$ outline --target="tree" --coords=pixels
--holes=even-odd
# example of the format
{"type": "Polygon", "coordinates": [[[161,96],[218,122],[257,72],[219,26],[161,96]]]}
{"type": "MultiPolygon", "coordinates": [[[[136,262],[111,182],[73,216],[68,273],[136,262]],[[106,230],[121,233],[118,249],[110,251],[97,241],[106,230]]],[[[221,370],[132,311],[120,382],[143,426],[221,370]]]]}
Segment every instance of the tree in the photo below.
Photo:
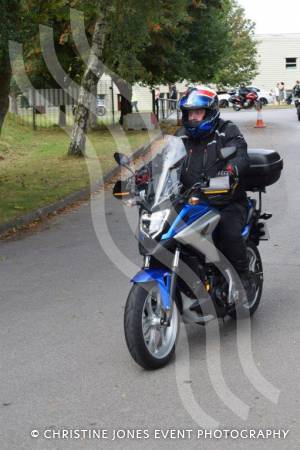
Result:
{"type": "MultiPolygon", "coordinates": [[[[83,0],[40,2],[36,0],[14,0],[22,7],[22,19],[20,27],[20,40],[24,42],[25,68],[34,87],[60,87],[67,90],[72,79],[82,85],[68,154],[83,156],[85,149],[85,136],[89,122],[92,123],[98,81],[104,69],[109,73],[122,94],[121,111],[121,120],[131,109],[132,85],[138,81],[153,86],[159,83],[173,83],[182,79],[222,84],[232,84],[252,78],[255,71],[255,44],[253,40],[253,23],[244,18],[244,10],[231,0],[154,0],[142,3],[138,0],[83,0]],[[69,13],[70,6],[84,11],[86,34],[91,47],[90,57],[86,68],[73,41],[69,13]],[[39,24],[47,25],[53,29],[54,45],[54,52],[59,62],[62,76],[58,77],[47,66],[40,43],[39,24]]],[[[8,0],[0,0],[3,4],[8,5],[8,0]]],[[[61,120],[65,114],[61,107],[61,120]]]]}
{"type": "MultiPolygon", "coordinates": [[[[122,116],[131,110],[131,85],[136,81],[147,79],[147,74],[139,55],[149,46],[151,27],[163,17],[165,11],[170,9],[170,3],[165,0],[153,0],[143,3],[138,0],[116,0],[109,2],[109,5],[103,0],[101,6],[103,26],[101,30],[101,40],[96,37],[98,32],[96,25],[92,39],[92,48],[89,63],[82,79],[82,88],[78,104],[69,150],[70,155],[82,156],[84,154],[85,136],[87,129],[88,112],[91,104],[91,97],[88,93],[92,92],[101,74],[101,61],[109,68],[109,72],[119,89],[122,96],[122,116]]],[[[177,0],[173,3],[180,2],[185,5],[185,0],[177,0]]]]}
{"type": "Polygon", "coordinates": [[[106,9],[97,19],[93,35],[90,57],[82,81],[75,117],[75,121],[73,129],[68,154],[76,156],[84,156],[85,148],[86,135],[89,117],[89,113],[91,101],[91,96],[95,91],[99,78],[99,72],[101,68],[101,62],[105,36],[106,32],[107,22],[108,4],[106,9]]]}
{"type": "Polygon", "coordinates": [[[221,61],[223,60],[224,48],[227,48],[229,30],[227,22],[227,1],[208,1],[199,5],[191,4],[189,8],[190,19],[185,36],[181,44],[182,47],[186,49],[186,71],[187,79],[192,81],[213,82],[214,77],[221,66],[221,61]]]}
{"type": "Polygon", "coordinates": [[[0,32],[0,135],[2,129],[3,123],[9,107],[9,95],[12,72],[8,51],[8,43],[9,39],[18,38],[19,36],[20,8],[20,2],[16,0],[0,0],[0,7],[2,18],[2,22],[0,32]]]}
{"type": "Polygon", "coordinates": [[[254,23],[245,18],[244,11],[234,0],[204,0],[187,2],[186,8],[182,10],[179,21],[170,20],[166,22],[162,21],[153,28],[151,35],[151,44],[140,57],[146,70],[145,82],[154,84],[172,82],[186,79],[193,82],[213,83],[223,85],[234,85],[243,81],[248,82],[256,75],[256,44],[253,38],[254,32],[254,23]]]}
{"type": "Polygon", "coordinates": [[[214,76],[213,81],[217,84],[223,86],[235,86],[243,82],[250,83],[257,74],[257,54],[256,43],[254,39],[255,23],[245,17],[245,11],[236,1],[232,0],[229,3],[226,16],[226,25],[228,30],[227,44],[224,48],[224,52],[220,61],[220,67],[214,76]]]}

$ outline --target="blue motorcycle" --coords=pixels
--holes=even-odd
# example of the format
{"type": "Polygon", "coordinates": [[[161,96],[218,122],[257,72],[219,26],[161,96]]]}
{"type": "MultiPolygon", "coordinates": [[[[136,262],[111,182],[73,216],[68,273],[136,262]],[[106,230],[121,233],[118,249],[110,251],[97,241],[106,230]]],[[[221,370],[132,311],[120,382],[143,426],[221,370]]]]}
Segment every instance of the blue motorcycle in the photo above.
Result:
{"type": "MultiPolygon", "coordinates": [[[[151,164],[134,173],[125,181],[117,180],[113,192],[115,197],[139,207],[139,225],[138,236],[140,253],[144,256],[143,268],[132,280],[133,285],[127,299],[124,318],[124,327],[127,346],[132,357],[141,366],[146,369],[157,369],[166,365],[174,355],[179,331],[180,318],[186,323],[195,323],[203,325],[216,318],[251,316],[256,310],[261,299],[263,284],[263,269],[258,247],[260,241],[268,239],[265,221],[271,218],[271,214],[262,213],[262,195],[266,187],[274,183],[279,179],[283,165],[280,155],[275,151],[260,149],[248,150],[251,163],[248,172],[243,179],[245,190],[257,193],[258,199],[248,197],[248,218],[243,231],[249,262],[249,268],[255,282],[252,298],[243,295],[243,289],[239,278],[230,264],[216,247],[214,234],[220,219],[220,213],[215,205],[232,195],[239,181],[223,173],[216,177],[208,179],[205,175],[190,189],[184,190],[180,180],[181,168],[186,156],[186,150],[183,138],[172,136],[164,136],[162,148],[151,164]]],[[[224,160],[224,165],[237,152],[233,146],[219,151],[218,161],[224,160]]],[[[120,165],[129,168],[129,158],[117,152],[114,157],[120,165]]]]}

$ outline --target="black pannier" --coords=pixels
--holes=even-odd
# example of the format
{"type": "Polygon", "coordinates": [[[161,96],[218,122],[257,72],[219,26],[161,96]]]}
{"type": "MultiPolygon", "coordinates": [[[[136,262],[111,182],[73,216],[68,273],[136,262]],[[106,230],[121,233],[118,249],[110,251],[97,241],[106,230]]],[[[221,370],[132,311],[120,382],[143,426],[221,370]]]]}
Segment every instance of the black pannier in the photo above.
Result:
{"type": "Polygon", "coordinates": [[[283,161],[278,152],[272,150],[260,149],[248,149],[248,155],[250,159],[250,166],[246,172],[243,177],[242,183],[245,190],[252,191],[261,190],[270,185],[274,184],[280,177],[283,166],[283,161]]]}

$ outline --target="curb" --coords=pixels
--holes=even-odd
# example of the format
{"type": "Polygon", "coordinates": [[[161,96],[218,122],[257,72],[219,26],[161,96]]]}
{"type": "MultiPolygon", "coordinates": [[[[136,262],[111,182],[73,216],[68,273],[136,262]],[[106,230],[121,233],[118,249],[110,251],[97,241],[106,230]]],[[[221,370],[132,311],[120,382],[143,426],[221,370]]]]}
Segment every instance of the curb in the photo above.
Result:
{"type": "MultiPolygon", "coordinates": [[[[78,201],[89,200],[90,196],[102,187],[120,171],[119,166],[116,166],[104,175],[102,180],[88,188],[73,192],[64,198],[56,202],[28,213],[13,220],[0,225],[0,236],[12,230],[16,230],[19,228],[26,226],[35,221],[45,219],[48,215],[66,207],[67,206],[78,201]]],[[[139,148],[129,156],[130,160],[131,161],[146,154],[152,145],[161,136],[158,136],[153,139],[146,145],[139,148]]]]}

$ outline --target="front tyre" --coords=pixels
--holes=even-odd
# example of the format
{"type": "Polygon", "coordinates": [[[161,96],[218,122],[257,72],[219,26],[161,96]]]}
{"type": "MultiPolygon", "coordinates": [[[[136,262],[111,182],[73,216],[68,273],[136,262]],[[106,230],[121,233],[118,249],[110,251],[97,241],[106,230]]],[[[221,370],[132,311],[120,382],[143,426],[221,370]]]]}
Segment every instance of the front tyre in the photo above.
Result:
{"type": "Polygon", "coordinates": [[[239,310],[237,315],[236,310],[229,312],[230,316],[235,319],[238,318],[248,317],[253,315],[258,307],[260,302],[263,288],[263,269],[261,257],[257,247],[252,241],[247,241],[246,246],[247,253],[249,264],[249,269],[255,281],[255,288],[253,293],[252,298],[242,305],[239,306],[239,310]]]}
{"type": "Polygon", "coordinates": [[[175,302],[169,326],[161,325],[161,320],[164,314],[162,307],[160,291],[157,283],[152,283],[134,284],[128,296],[125,308],[124,323],[124,329],[127,346],[132,357],[140,366],[148,370],[160,368],[164,366],[171,360],[175,353],[175,346],[179,331],[179,314],[175,302]]]}

